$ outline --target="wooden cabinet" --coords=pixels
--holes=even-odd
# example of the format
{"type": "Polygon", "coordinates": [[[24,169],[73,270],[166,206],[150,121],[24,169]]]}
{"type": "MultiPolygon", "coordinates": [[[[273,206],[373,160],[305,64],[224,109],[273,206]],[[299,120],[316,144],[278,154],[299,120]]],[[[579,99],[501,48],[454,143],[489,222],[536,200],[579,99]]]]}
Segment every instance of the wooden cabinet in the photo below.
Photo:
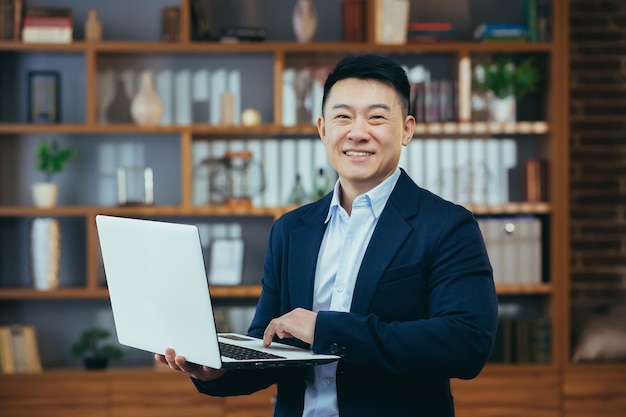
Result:
{"type": "Polygon", "coordinates": [[[623,416],[626,411],[626,372],[621,365],[581,365],[566,369],[563,376],[563,417],[584,417],[591,416],[614,417],[623,416]]]}
{"type": "Polygon", "coordinates": [[[155,372],[150,370],[126,370],[122,371],[97,371],[89,372],[55,371],[45,372],[40,375],[0,375],[0,403],[3,416],[9,417],[26,416],[58,417],[65,416],[105,416],[112,417],[173,416],[189,417],[202,416],[227,417],[242,415],[250,417],[271,417],[273,413],[273,403],[274,389],[270,388],[244,398],[240,401],[203,395],[197,392],[188,378],[172,371],[155,372]]]}

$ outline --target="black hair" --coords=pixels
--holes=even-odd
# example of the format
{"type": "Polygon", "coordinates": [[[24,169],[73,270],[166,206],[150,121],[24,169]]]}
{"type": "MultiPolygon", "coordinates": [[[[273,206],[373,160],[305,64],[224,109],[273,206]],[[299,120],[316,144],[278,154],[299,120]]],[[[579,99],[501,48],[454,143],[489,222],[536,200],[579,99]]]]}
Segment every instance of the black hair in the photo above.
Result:
{"type": "Polygon", "coordinates": [[[322,103],[322,115],[323,113],[326,101],[332,87],[339,81],[350,78],[354,78],[363,80],[372,79],[391,84],[396,91],[400,99],[401,106],[404,114],[408,114],[410,95],[410,85],[405,70],[398,64],[389,58],[377,55],[369,54],[364,55],[348,56],[342,59],[329,74],[325,82],[322,103]]]}

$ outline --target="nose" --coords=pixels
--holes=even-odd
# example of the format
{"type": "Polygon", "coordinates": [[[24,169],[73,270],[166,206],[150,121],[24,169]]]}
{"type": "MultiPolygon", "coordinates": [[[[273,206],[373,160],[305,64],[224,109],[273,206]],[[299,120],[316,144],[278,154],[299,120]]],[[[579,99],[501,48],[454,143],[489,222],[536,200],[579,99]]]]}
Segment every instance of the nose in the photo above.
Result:
{"type": "Polygon", "coordinates": [[[348,134],[348,139],[355,141],[363,141],[369,139],[369,131],[367,121],[364,117],[357,117],[353,119],[353,123],[351,124],[349,133],[348,134]]]}

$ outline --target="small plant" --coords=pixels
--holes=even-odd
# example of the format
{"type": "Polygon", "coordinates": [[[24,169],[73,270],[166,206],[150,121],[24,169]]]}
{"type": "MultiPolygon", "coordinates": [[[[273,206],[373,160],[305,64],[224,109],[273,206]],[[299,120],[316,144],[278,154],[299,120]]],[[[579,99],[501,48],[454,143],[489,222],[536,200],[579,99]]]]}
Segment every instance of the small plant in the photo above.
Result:
{"type": "Polygon", "coordinates": [[[492,91],[495,97],[502,99],[512,95],[519,99],[530,92],[534,91],[540,78],[539,69],[534,65],[534,60],[532,56],[528,57],[519,64],[515,64],[510,56],[499,55],[494,57],[493,62],[478,64],[475,69],[475,79],[474,86],[478,88],[492,91]]]}
{"type": "Polygon", "coordinates": [[[94,327],[81,333],[80,338],[72,346],[72,353],[75,358],[91,359],[95,358],[100,359],[119,359],[123,357],[123,351],[119,348],[113,345],[102,345],[102,341],[110,337],[110,333],[108,330],[98,327],[94,327]]]}
{"type": "Polygon", "coordinates": [[[51,141],[41,141],[36,152],[36,168],[45,175],[45,181],[50,182],[53,176],[63,170],[68,162],[70,162],[73,158],[75,153],[73,149],[69,147],[61,147],[56,139],[52,139],[51,141]]]}

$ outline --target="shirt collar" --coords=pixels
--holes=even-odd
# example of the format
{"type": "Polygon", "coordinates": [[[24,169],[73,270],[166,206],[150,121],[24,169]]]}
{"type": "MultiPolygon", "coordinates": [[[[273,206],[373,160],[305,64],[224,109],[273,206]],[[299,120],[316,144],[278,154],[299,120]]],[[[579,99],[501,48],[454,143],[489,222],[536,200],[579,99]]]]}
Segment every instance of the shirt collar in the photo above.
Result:
{"type": "MultiPolygon", "coordinates": [[[[400,175],[400,170],[398,167],[395,172],[381,183],[374,188],[364,194],[360,195],[355,198],[355,202],[363,198],[367,199],[372,210],[374,216],[377,220],[381,214],[392,191],[400,175]]],[[[340,182],[338,179],[335,184],[331,202],[325,222],[327,223],[340,206],[340,198],[339,198],[341,190],[340,182]]]]}

